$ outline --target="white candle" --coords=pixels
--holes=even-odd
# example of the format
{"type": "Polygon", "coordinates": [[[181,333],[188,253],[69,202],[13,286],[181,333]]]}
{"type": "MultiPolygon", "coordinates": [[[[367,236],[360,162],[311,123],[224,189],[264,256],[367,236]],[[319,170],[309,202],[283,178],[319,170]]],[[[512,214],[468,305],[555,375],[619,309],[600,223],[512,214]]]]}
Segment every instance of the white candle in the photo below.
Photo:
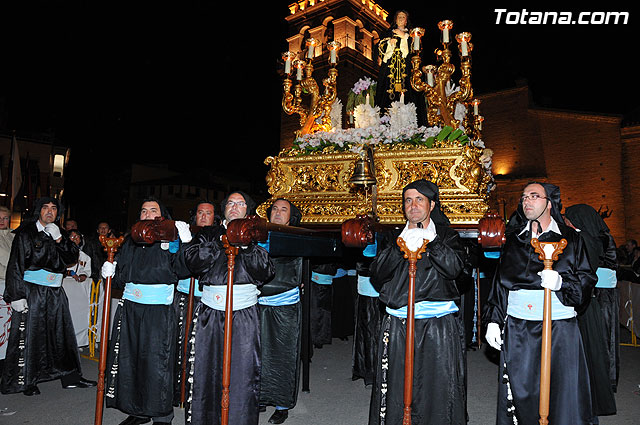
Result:
{"type": "Polygon", "coordinates": [[[370,96],[367,92],[365,102],[368,106],[370,103],[370,96]]]}
{"type": "Polygon", "coordinates": [[[331,50],[330,51],[330,63],[332,64],[336,64],[337,54],[336,56],[336,51],[337,50],[333,49],[331,50]]]}
{"type": "Polygon", "coordinates": [[[463,40],[460,44],[461,55],[464,57],[468,56],[468,46],[467,42],[463,40]]]}
{"type": "Polygon", "coordinates": [[[449,43],[450,41],[449,36],[449,32],[448,28],[444,28],[442,34],[442,39],[443,43],[449,43]]]}
{"type": "Polygon", "coordinates": [[[313,59],[314,57],[315,51],[315,46],[312,44],[311,43],[308,47],[308,51],[307,58],[309,59],[313,59]]]}
{"type": "Polygon", "coordinates": [[[474,115],[478,115],[479,113],[479,103],[478,101],[474,101],[473,103],[474,111],[474,115]]]}
{"type": "Polygon", "coordinates": [[[416,51],[420,50],[420,37],[418,37],[417,35],[413,37],[413,50],[416,51]]]}
{"type": "Polygon", "coordinates": [[[296,79],[299,81],[302,80],[302,69],[301,67],[297,67],[296,79]]]}
{"type": "Polygon", "coordinates": [[[286,59],[285,61],[284,72],[285,74],[289,75],[291,72],[291,61],[290,59],[286,59]]]}
{"type": "Polygon", "coordinates": [[[404,104],[404,93],[401,93],[400,99],[400,103],[404,104]]]}
{"type": "Polygon", "coordinates": [[[427,74],[427,84],[432,87],[434,86],[434,77],[432,72],[430,71],[428,71],[427,74]]]}

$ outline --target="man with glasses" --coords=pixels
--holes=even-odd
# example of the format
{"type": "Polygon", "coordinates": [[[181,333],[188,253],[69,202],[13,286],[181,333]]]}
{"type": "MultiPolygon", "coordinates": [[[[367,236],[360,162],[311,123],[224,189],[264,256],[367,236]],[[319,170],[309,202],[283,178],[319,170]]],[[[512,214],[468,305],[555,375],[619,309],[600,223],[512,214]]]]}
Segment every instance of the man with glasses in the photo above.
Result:
{"type": "MultiPolygon", "coordinates": [[[[222,226],[208,227],[199,232],[185,252],[186,264],[197,278],[203,294],[194,314],[194,323],[189,346],[187,390],[185,412],[187,424],[207,425],[221,423],[222,380],[226,287],[228,276],[228,260],[221,238],[226,232],[226,228],[231,221],[244,218],[255,213],[256,203],[244,192],[236,191],[228,195],[221,204],[223,215],[222,226]]],[[[259,416],[260,370],[261,366],[260,317],[258,302],[259,287],[274,276],[274,266],[267,251],[255,243],[240,248],[234,260],[232,344],[231,353],[231,375],[229,409],[229,425],[257,425],[259,416]]]]}
{"type": "Polygon", "coordinates": [[[562,207],[559,188],[553,184],[532,182],[524,188],[519,207],[509,220],[506,231],[506,242],[502,250],[500,262],[488,300],[484,321],[487,325],[486,340],[495,349],[500,350],[500,375],[496,424],[538,424],[540,364],[544,288],[552,290],[552,331],[550,407],[549,422],[553,424],[570,423],[584,425],[597,423],[592,414],[589,378],[583,345],[576,318],[588,305],[597,278],[589,263],[584,243],[576,231],[565,225],[561,213],[562,207]],[[543,270],[544,266],[531,244],[532,237],[544,242],[556,242],[566,238],[567,246],[553,265],[553,270],[543,270]]]}

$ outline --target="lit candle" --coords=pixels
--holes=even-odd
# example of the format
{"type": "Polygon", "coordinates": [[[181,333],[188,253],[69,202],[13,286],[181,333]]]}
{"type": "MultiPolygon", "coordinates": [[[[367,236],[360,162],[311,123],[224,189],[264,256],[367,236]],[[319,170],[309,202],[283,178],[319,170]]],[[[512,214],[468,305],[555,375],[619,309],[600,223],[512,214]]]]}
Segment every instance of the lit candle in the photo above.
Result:
{"type": "Polygon", "coordinates": [[[337,53],[341,46],[341,43],[337,41],[333,41],[327,44],[330,53],[329,58],[329,62],[332,66],[333,65],[337,64],[338,57],[337,53]]]}
{"type": "Polygon", "coordinates": [[[420,50],[420,46],[421,38],[424,34],[424,29],[422,28],[417,27],[417,28],[412,29],[410,33],[411,36],[413,41],[412,45],[412,49],[414,52],[418,52],[420,50]]]}
{"type": "Polygon", "coordinates": [[[484,117],[482,116],[477,116],[478,123],[477,127],[481,132],[482,128],[482,124],[484,120],[484,117]]]}
{"type": "Polygon", "coordinates": [[[471,34],[467,32],[464,32],[457,35],[456,36],[456,40],[457,40],[459,44],[459,48],[461,56],[464,57],[468,56],[470,51],[469,46],[469,42],[471,39],[471,34]]]}
{"type": "Polygon", "coordinates": [[[479,104],[482,102],[478,99],[474,99],[472,103],[474,112],[474,115],[478,115],[479,113],[479,104]]]}
{"type": "Polygon", "coordinates": [[[370,103],[370,96],[367,92],[365,102],[368,106],[370,103]]]}
{"type": "Polygon", "coordinates": [[[438,27],[442,32],[442,43],[447,44],[450,42],[450,35],[449,31],[453,28],[453,22],[450,20],[443,20],[438,23],[438,27]]]}
{"type": "Polygon", "coordinates": [[[313,38],[311,38],[306,41],[307,48],[308,46],[307,59],[313,59],[315,55],[315,50],[316,40],[313,38]]]}
{"type": "Polygon", "coordinates": [[[294,65],[296,69],[296,79],[299,81],[303,80],[302,79],[302,73],[304,65],[304,62],[300,60],[296,60],[294,64],[294,65]]]}
{"type": "Polygon", "coordinates": [[[435,66],[433,65],[429,65],[424,67],[423,66],[423,70],[426,74],[427,80],[427,84],[432,87],[434,86],[434,76],[435,66]]]}
{"type": "Polygon", "coordinates": [[[404,93],[401,93],[400,99],[400,103],[404,104],[404,93]]]}
{"type": "Polygon", "coordinates": [[[291,70],[292,60],[293,55],[291,52],[287,51],[288,52],[283,53],[282,57],[284,61],[284,72],[287,76],[291,74],[291,70]]]}

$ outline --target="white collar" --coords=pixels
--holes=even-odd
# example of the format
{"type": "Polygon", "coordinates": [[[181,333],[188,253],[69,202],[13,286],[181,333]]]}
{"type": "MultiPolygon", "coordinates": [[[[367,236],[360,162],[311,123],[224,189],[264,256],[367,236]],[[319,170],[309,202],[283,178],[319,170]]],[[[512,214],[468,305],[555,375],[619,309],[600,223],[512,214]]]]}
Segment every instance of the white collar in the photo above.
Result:
{"type": "MultiPolygon", "coordinates": [[[[551,216],[550,218],[550,222],[548,226],[544,231],[539,234],[538,233],[538,237],[547,232],[552,231],[560,235],[561,235],[561,232],[556,221],[551,216]]],[[[520,235],[530,230],[531,222],[532,221],[528,221],[526,226],[525,227],[519,234],[520,235]]]]}
{"type": "Polygon", "coordinates": [[[39,220],[36,220],[36,226],[38,231],[44,231],[45,227],[46,226],[43,226],[39,220]]]}
{"type": "MultiPolygon", "coordinates": [[[[434,235],[436,232],[436,227],[434,222],[430,217],[429,222],[429,223],[426,228],[420,228],[423,229],[424,231],[428,231],[433,233],[434,235]]],[[[409,221],[407,221],[404,230],[403,228],[403,232],[409,230],[409,221]]]]}

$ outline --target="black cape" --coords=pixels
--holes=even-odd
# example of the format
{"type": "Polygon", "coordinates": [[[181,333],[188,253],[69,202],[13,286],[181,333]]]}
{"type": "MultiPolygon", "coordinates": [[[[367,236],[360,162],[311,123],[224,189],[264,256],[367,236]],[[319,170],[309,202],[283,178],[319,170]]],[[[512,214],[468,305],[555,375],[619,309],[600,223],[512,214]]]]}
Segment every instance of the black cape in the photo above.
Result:
{"type": "MultiPolygon", "coordinates": [[[[498,323],[503,329],[503,344],[500,356],[499,386],[496,423],[501,425],[512,424],[513,420],[507,410],[512,404],[507,398],[508,385],[513,395],[513,403],[519,424],[538,424],[538,415],[542,321],[533,321],[518,319],[507,315],[508,290],[529,289],[541,290],[539,273],[543,268],[543,264],[531,246],[529,232],[521,233],[522,228],[511,228],[506,233],[506,242],[502,250],[499,267],[490,293],[483,323],[498,323]]],[[[552,335],[551,372],[552,380],[549,423],[559,423],[591,424],[593,419],[589,378],[582,340],[576,318],[561,320],[554,320],[552,324],[552,335]]],[[[561,290],[554,292],[563,305],[574,307],[579,314],[588,306],[596,278],[590,266],[583,241],[575,231],[558,221],[559,234],[550,231],[540,235],[539,241],[552,242],[565,238],[568,244],[552,268],[560,273],[563,281],[561,290]]]]}
{"type": "MultiPolygon", "coordinates": [[[[201,301],[196,308],[189,348],[187,399],[185,406],[186,423],[204,425],[221,423],[223,349],[225,312],[211,308],[201,301]]],[[[258,304],[233,312],[230,397],[229,404],[229,423],[236,425],[258,424],[261,357],[259,308],[258,304]]],[[[228,277],[227,258],[220,237],[226,230],[222,227],[202,230],[185,250],[185,261],[194,275],[198,276],[200,285],[226,285],[228,277]]],[[[235,258],[234,285],[251,284],[260,287],[274,276],[274,266],[266,250],[252,243],[246,249],[241,249],[235,258]]]]}
{"type": "MultiPolygon", "coordinates": [[[[454,312],[438,318],[420,319],[415,321],[415,345],[412,417],[412,424],[425,424],[432,423],[458,425],[466,424],[466,363],[464,337],[461,321],[454,312]]],[[[369,424],[401,424],[403,415],[404,364],[405,348],[405,320],[386,314],[382,321],[375,380],[371,398],[369,424]]],[[[464,268],[465,254],[458,233],[447,226],[436,225],[437,238],[427,245],[427,251],[417,263],[416,281],[416,301],[459,301],[456,279],[464,268]]],[[[408,262],[396,244],[399,229],[385,237],[382,249],[370,266],[371,282],[380,295],[380,301],[394,309],[407,306],[408,282],[408,262]]]]}
{"type": "MultiPolygon", "coordinates": [[[[121,300],[115,312],[110,341],[105,395],[107,407],[115,408],[130,415],[149,417],[165,417],[173,412],[174,382],[176,374],[177,336],[178,329],[176,317],[172,305],[141,304],[127,300],[121,300]]],[[[137,244],[128,238],[116,256],[117,268],[112,282],[115,288],[122,288],[129,282],[140,284],[176,284],[178,280],[189,276],[189,272],[182,260],[181,251],[173,253],[160,243],[147,244],[137,244]]]]}

